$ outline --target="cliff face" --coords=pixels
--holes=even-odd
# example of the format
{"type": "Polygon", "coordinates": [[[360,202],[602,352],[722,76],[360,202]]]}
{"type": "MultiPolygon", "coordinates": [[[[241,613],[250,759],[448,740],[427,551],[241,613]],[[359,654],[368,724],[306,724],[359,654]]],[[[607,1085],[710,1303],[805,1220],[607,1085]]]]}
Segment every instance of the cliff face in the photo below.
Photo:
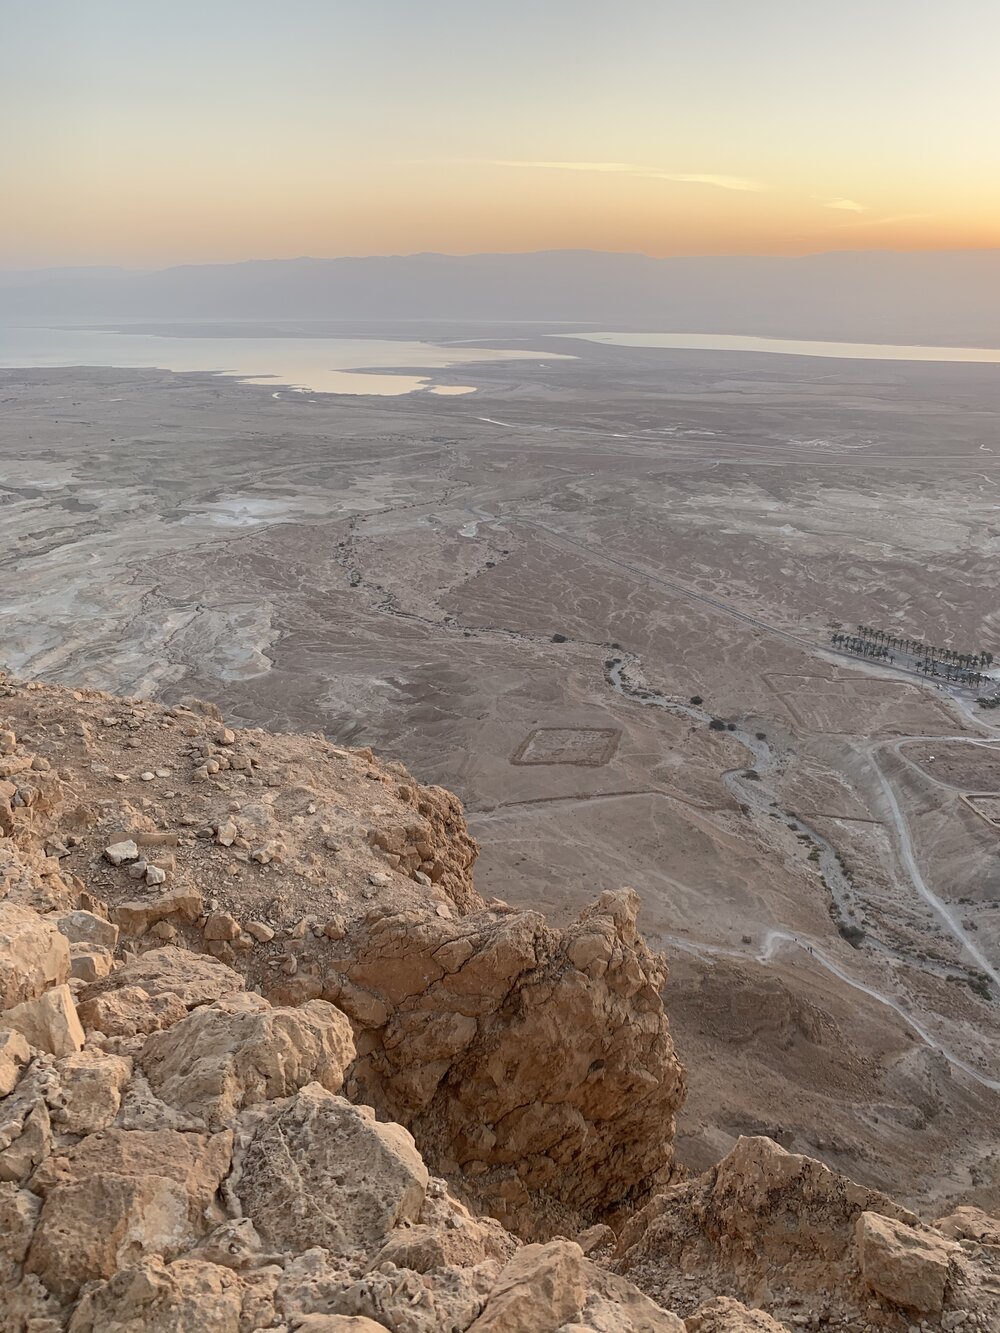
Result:
{"type": "Polygon", "coordinates": [[[209,705],[176,707],[3,681],[0,696],[0,1328],[16,1330],[356,1329],[505,1331],[668,1330],[718,1331],[777,1327],[735,1297],[784,1313],[807,1306],[893,1328],[966,1310],[973,1326],[990,1327],[995,1233],[989,1219],[951,1219],[949,1235],[766,1140],[748,1141],[705,1177],[680,1182],[672,1165],[673,1119],[685,1087],[660,997],[667,972],[636,930],[637,897],[628,890],[604,894],[566,931],[476,894],[471,876],[476,851],[455,798],[362,751],[339,750],[321,738],[231,731],[209,705]]]}

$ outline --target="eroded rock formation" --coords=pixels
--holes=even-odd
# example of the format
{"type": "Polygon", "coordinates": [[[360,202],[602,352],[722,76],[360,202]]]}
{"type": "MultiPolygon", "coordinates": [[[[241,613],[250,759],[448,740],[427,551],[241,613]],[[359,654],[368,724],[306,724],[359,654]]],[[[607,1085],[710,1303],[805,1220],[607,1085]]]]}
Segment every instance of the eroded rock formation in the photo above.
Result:
{"type": "Polygon", "coordinates": [[[476,895],[470,875],[475,849],[451,794],[417,786],[403,769],[308,738],[235,732],[208,706],[173,707],[6,682],[0,706],[0,1325],[13,1333],[183,1333],[188,1330],[438,1333],[771,1333],[786,1321],[906,1330],[913,1319],[934,1328],[991,1329],[997,1316],[997,1222],[967,1208],[931,1227],[879,1195],[760,1139],[745,1140],[706,1176],[683,1181],[672,1164],[673,1119],[685,1087],[660,998],[666,970],[638,933],[634,893],[606,893],[566,931],[476,895]]]}

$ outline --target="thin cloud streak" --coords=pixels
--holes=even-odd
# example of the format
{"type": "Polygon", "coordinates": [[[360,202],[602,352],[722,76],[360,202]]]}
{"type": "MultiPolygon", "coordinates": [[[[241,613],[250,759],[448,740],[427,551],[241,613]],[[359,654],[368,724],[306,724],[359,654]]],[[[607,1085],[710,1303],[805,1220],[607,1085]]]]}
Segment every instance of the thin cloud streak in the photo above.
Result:
{"type": "Polygon", "coordinates": [[[826,202],[824,206],[831,209],[854,212],[864,212],[868,211],[868,206],[848,198],[837,198],[826,202]]]}
{"type": "Polygon", "coordinates": [[[711,173],[683,173],[669,172],[660,168],[631,163],[514,160],[499,159],[487,161],[484,165],[520,169],[535,169],[620,174],[636,177],[686,184],[698,184],[727,190],[759,192],[766,190],[767,186],[761,182],[744,177],[711,173]]]}
{"type": "Polygon", "coordinates": [[[841,225],[845,227],[879,227],[913,221],[930,219],[938,215],[930,213],[904,213],[878,217],[860,217],[854,218],[849,221],[845,220],[841,225]]]}

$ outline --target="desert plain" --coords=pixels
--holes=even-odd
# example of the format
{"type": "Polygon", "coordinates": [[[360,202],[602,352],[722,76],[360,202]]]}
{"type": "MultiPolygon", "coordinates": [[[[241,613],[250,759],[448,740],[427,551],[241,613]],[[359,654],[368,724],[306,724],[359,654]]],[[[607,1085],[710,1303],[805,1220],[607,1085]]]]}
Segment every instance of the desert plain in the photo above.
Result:
{"type": "MultiPolygon", "coordinates": [[[[614,347],[531,329],[437,328],[425,335],[539,352],[537,358],[436,370],[438,388],[476,386],[475,394],[335,395],[170,371],[78,367],[0,370],[0,664],[22,676],[173,701],[192,694],[215,702],[231,723],[317,733],[403,760],[419,778],[456,791],[479,843],[478,890],[566,921],[603,889],[632,885],[643,899],[642,926],[671,964],[664,998],[691,1087],[677,1136],[680,1162],[699,1171],[726,1154],[739,1134],[763,1133],[922,1208],[1000,1201],[1000,800],[1000,716],[963,691],[834,651],[830,632],[862,623],[958,650],[1000,650],[1000,376],[996,365],[926,364],[614,347]]],[[[414,338],[388,326],[370,336],[414,338]]]]}

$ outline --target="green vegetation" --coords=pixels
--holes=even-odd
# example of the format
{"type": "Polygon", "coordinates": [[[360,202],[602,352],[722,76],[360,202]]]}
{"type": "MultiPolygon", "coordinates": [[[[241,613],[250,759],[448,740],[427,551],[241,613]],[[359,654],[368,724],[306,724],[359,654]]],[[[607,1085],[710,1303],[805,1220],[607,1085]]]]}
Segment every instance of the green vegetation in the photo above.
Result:
{"type": "Polygon", "coordinates": [[[898,653],[911,659],[906,665],[926,675],[965,685],[978,685],[984,680],[980,668],[991,666],[994,659],[992,654],[986,651],[962,652],[948,648],[927,644],[920,640],[906,636],[896,635],[878,628],[859,624],[855,634],[835,631],[829,636],[833,646],[861,657],[894,664],[898,653]]]}

